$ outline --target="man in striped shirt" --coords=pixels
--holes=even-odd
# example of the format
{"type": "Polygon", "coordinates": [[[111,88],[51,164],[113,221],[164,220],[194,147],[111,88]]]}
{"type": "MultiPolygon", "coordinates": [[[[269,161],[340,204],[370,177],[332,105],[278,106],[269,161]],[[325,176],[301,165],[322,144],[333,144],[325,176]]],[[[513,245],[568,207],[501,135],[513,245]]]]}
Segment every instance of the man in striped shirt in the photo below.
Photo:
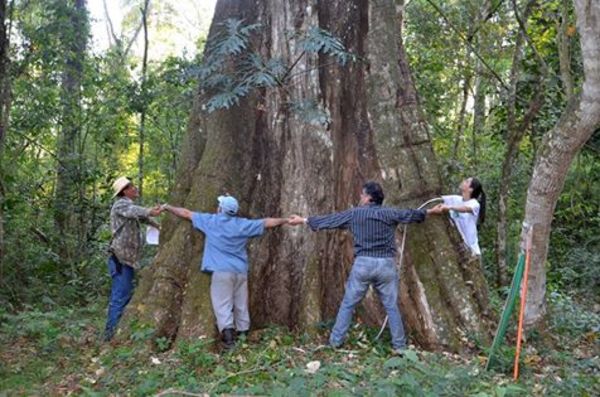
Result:
{"type": "Polygon", "coordinates": [[[326,229],[348,229],[353,233],[355,259],[346,286],[345,292],[329,342],[332,347],[339,347],[343,343],[351,323],[354,308],[364,297],[370,284],[374,286],[388,315],[394,353],[401,354],[406,347],[406,340],[401,315],[397,304],[398,294],[398,277],[395,261],[396,252],[395,233],[398,224],[421,222],[430,214],[442,214],[441,204],[429,210],[398,209],[382,206],[384,195],[381,185],[375,182],[366,182],[362,189],[359,206],[342,212],[305,218],[296,215],[290,216],[289,225],[307,224],[314,231],[326,229]]]}

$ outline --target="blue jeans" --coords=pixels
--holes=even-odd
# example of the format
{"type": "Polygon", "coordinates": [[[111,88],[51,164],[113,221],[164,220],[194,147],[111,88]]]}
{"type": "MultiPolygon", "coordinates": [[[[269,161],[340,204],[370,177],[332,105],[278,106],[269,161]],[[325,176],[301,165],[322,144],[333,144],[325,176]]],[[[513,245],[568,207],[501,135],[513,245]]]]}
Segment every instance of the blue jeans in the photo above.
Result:
{"type": "Polygon", "coordinates": [[[344,297],[337,315],[336,321],[330,337],[330,344],[335,347],[340,346],[344,341],[351,322],[355,306],[364,298],[369,286],[373,285],[388,315],[388,321],[391,334],[392,345],[394,349],[401,349],[406,347],[406,340],[401,315],[397,304],[399,279],[397,273],[394,258],[356,257],[351,272],[346,284],[344,297]]]}
{"type": "Polygon", "coordinates": [[[132,297],[133,289],[134,269],[127,265],[121,264],[115,256],[111,255],[108,260],[108,268],[112,281],[111,294],[108,309],[107,321],[105,331],[105,339],[110,340],[114,334],[117,325],[121,317],[126,306],[132,297]]]}

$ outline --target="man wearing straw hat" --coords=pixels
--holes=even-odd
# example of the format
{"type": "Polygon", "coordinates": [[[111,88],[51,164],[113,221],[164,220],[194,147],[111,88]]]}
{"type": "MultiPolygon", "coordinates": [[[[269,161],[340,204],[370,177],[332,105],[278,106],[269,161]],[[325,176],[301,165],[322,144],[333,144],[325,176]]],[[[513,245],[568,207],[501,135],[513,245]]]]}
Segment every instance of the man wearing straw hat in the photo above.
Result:
{"type": "Polygon", "coordinates": [[[126,177],[119,177],[113,184],[114,193],[113,198],[117,197],[111,209],[110,218],[112,237],[109,248],[108,268],[112,281],[111,294],[109,304],[104,338],[107,342],[112,339],[117,325],[122,314],[132,295],[133,287],[134,270],[139,268],[139,263],[144,242],[141,230],[141,222],[157,227],[160,225],[149,217],[157,217],[161,212],[160,207],[146,208],[134,204],[134,200],[139,197],[139,192],[136,186],[126,177]]]}

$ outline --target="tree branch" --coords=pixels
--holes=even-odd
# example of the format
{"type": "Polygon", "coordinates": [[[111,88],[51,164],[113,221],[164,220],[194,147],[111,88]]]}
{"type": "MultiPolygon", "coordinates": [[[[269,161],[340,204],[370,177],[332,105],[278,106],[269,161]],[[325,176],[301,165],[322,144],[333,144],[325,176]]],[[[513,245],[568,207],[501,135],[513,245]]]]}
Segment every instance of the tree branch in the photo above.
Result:
{"type": "Polygon", "coordinates": [[[496,80],[501,84],[504,89],[509,90],[509,88],[507,85],[498,74],[486,61],[479,53],[474,47],[470,41],[463,35],[449,19],[440,7],[432,1],[434,0],[426,0],[446,22],[451,29],[458,35],[461,40],[465,42],[473,53],[491,73],[496,80]]]}
{"type": "Polygon", "coordinates": [[[126,58],[133,45],[137,38],[143,26],[143,21],[141,21],[134,33],[125,50],[122,55],[123,58],[126,58]]]}
{"type": "Polygon", "coordinates": [[[467,37],[468,41],[472,41],[473,38],[484,24],[486,22],[493,16],[500,7],[504,1],[505,0],[501,0],[482,18],[478,18],[480,19],[475,28],[467,37]]]}
{"type": "MultiPolygon", "coordinates": [[[[521,33],[532,50],[538,61],[542,69],[542,73],[545,77],[550,70],[547,64],[537,49],[531,38],[527,32],[527,29],[525,23],[519,14],[518,8],[516,2],[516,0],[512,0],[512,2],[516,20],[517,20],[521,33]]],[[[532,0],[527,3],[525,14],[526,18],[527,18],[536,0],[532,0]]]]}
{"type": "Polygon", "coordinates": [[[120,45],[121,40],[117,37],[114,30],[114,26],[110,17],[107,5],[106,0],[103,0],[103,4],[105,16],[107,21],[107,24],[109,28],[109,33],[113,40],[114,40],[115,44],[120,45]]]}

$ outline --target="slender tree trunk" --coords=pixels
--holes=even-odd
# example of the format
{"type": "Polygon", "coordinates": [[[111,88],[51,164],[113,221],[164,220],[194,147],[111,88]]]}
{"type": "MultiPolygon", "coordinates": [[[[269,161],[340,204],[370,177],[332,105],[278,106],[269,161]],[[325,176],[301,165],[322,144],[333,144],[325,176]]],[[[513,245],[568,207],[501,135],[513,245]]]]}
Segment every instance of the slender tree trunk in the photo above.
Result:
{"type": "Polygon", "coordinates": [[[8,74],[9,66],[9,41],[8,28],[6,24],[7,20],[7,0],[0,0],[0,280],[3,274],[4,243],[4,215],[3,211],[5,194],[3,153],[8,122],[8,108],[10,101],[9,78],[8,74]]]}
{"type": "Polygon", "coordinates": [[[600,5],[597,1],[575,0],[574,2],[583,60],[584,81],[581,93],[571,99],[560,120],[545,136],[537,153],[537,157],[527,194],[524,226],[533,228],[533,239],[527,301],[525,315],[525,323],[530,325],[542,320],[545,310],[546,274],[545,270],[551,226],[554,210],[572,160],[594,131],[600,128],[600,65],[597,58],[600,53],[600,5]]]}
{"type": "Polygon", "coordinates": [[[7,88],[9,65],[9,43],[8,28],[7,24],[8,18],[7,0],[0,0],[0,150],[2,150],[5,140],[6,128],[7,126],[6,107],[9,100],[9,93],[7,88]]]}
{"type": "Polygon", "coordinates": [[[177,152],[177,143],[175,138],[175,134],[171,128],[167,128],[168,132],[169,140],[169,147],[170,159],[168,171],[168,190],[171,191],[173,190],[174,182],[174,177],[176,173],[177,169],[178,160],[176,150],[177,152]]]}
{"type": "MultiPolygon", "coordinates": [[[[214,211],[217,194],[226,191],[239,197],[243,215],[254,217],[285,216],[295,212],[312,215],[347,209],[357,203],[362,183],[369,178],[383,181],[390,205],[414,206],[441,193],[441,181],[426,125],[422,116],[401,38],[402,7],[397,8],[394,1],[338,0],[301,1],[261,0],[219,0],[206,49],[219,31],[219,24],[229,18],[242,19],[248,24],[259,22],[264,28],[252,44],[264,58],[282,58],[290,64],[296,59],[298,73],[285,88],[262,89],[242,100],[237,107],[208,114],[201,110],[204,93],[200,93],[192,111],[171,203],[197,210],[214,211]],[[303,51],[297,36],[288,33],[306,30],[313,25],[334,33],[361,61],[343,66],[333,65],[329,56],[300,56],[303,51]],[[328,119],[307,124],[289,106],[308,98],[316,100],[328,119]]],[[[270,232],[250,245],[250,306],[254,328],[273,323],[301,329],[335,316],[344,290],[344,283],[353,261],[351,236],[344,232],[313,233],[303,228],[282,228],[270,232]]],[[[469,261],[458,236],[446,218],[431,218],[423,225],[410,225],[401,281],[401,304],[412,340],[426,348],[462,350],[462,332],[480,333],[485,338],[486,286],[478,263],[469,261]]],[[[186,222],[164,221],[161,246],[153,266],[146,270],[125,318],[153,326],[158,336],[189,338],[213,333],[214,328],[208,288],[209,278],[198,272],[203,237],[186,222]]],[[[370,324],[379,325],[385,316],[375,299],[368,298],[356,314],[370,324]]]]}
{"type": "Polygon", "coordinates": [[[144,36],[144,46],[142,63],[141,92],[140,104],[141,108],[140,115],[139,142],[138,169],[138,186],[140,197],[143,193],[144,165],[145,130],[147,107],[147,83],[146,85],[147,75],[148,49],[149,45],[148,30],[148,13],[150,0],[145,0],[143,9],[141,10],[142,16],[142,21],[144,36]]]}
{"type": "MultiPolygon", "coordinates": [[[[485,129],[486,113],[487,79],[485,73],[485,66],[480,58],[477,57],[475,65],[474,99],[473,110],[473,123],[471,141],[470,165],[472,169],[478,169],[477,148],[477,137],[483,134],[485,129]]],[[[478,16],[477,21],[470,30],[471,36],[471,40],[475,40],[476,51],[480,53],[483,46],[482,44],[481,25],[486,22],[497,10],[492,8],[492,1],[485,1],[480,13],[478,16]]],[[[499,2],[496,7],[499,7],[499,2]]]]}
{"type": "Polygon", "coordinates": [[[472,87],[473,76],[475,79],[473,132],[472,141],[472,153],[473,161],[475,158],[475,150],[476,146],[475,139],[476,130],[481,133],[483,127],[474,123],[478,123],[483,124],[485,115],[485,95],[482,89],[482,83],[483,65],[480,59],[476,56],[475,77],[470,69],[469,65],[473,51],[473,41],[475,41],[478,52],[480,48],[478,37],[481,24],[485,23],[490,16],[492,2],[485,0],[479,13],[470,23],[466,38],[469,44],[466,48],[461,107],[459,113],[457,128],[457,134],[454,145],[453,152],[453,164],[458,160],[460,142],[465,139],[464,135],[468,122],[465,121],[466,117],[467,104],[472,87]]]}
{"type": "Polygon", "coordinates": [[[558,30],[557,39],[559,58],[560,71],[561,79],[565,96],[568,100],[572,97],[574,88],[573,78],[571,72],[571,52],[570,47],[571,35],[569,32],[569,18],[570,0],[561,0],[561,18],[558,30]]]}
{"type": "MultiPolygon", "coordinates": [[[[517,120],[517,105],[518,89],[517,85],[520,77],[522,67],[521,62],[523,58],[523,45],[525,42],[525,32],[520,29],[515,44],[510,77],[509,91],[507,95],[507,138],[505,154],[503,158],[502,170],[499,187],[498,200],[498,212],[497,235],[496,249],[497,259],[497,267],[496,282],[499,287],[507,285],[508,279],[507,247],[508,237],[508,201],[514,166],[518,156],[518,148],[526,132],[526,128],[519,124],[517,120]]],[[[530,0],[527,4],[524,12],[523,19],[526,26],[528,16],[535,0],[530,0]]],[[[541,86],[537,93],[543,91],[541,86]]]]}
{"type": "MultiPolygon", "coordinates": [[[[456,125],[456,135],[453,150],[452,158],[454,165],[458,161],[460,145],[461,141],[464,139],[464,133],[467,125],[466,116],[467,104],[471,87],[472,74],[467,64],[464,66],[464,70],[462,92],[461,105],[456,125]]],[[[465,57],[467,63],[470,57],[470,52],[468,49],[465,57]]]]}
{"type": "Polygon", "coordinates": [[[473,169],[477,169],[478,165],[477,156],[477,140],[480,135],[482,135],[485,129],[486,115],[486,106],[487,84],[486,78],[484,74],[484,70],[483,65],[480,60],[476,60],[476,70],[474,94],[473,124],[471,142],[471,165],[473,169]]]}
{"type": "Polygon", "coordinates": [[[81,93],[83,66],[88,36],[87,13],[84,0],[75,0],[69,17],[68,24],[63,31],[63,42],[65,46],[65,62],[62,74],[62,114],[57,142],[57,175],[55,191],[54,212],[54,219],[60,241],[58,243],[59,253],[63,261],[76,259],[79,236],[74,231],[80,230],[79,223],[85,220],[81,210],[82,203],[79,202],[79,194],[81,187],[80,152],[77,144],[81,131],[81,93]]]}

